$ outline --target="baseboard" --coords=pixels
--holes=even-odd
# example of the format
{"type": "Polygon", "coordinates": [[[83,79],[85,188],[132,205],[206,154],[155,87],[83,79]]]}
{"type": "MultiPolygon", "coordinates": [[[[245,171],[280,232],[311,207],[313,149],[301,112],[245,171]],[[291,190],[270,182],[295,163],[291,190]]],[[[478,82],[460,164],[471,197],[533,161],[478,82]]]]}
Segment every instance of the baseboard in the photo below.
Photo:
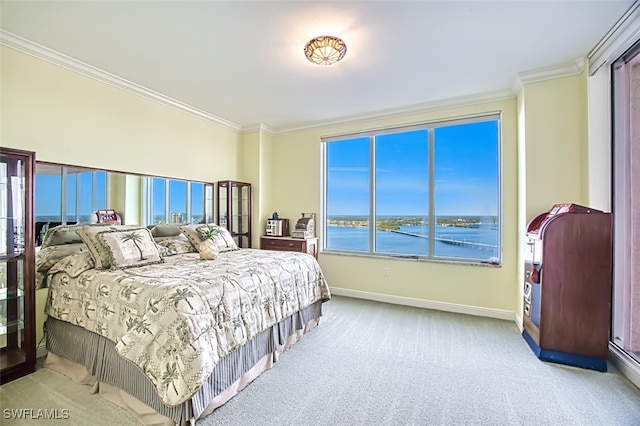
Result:
{"type": "Polygon", "coordinates": [[[40,358],[45,357],[48,353],[48,352],[45,345],[40,345],[42,346],[38,346],[36,352],[36,358],[40,358]]]}
{"type": "Polygon", "coordinates": [[[637,387],[640,388],[640,365],[627,354],[611,342],[609,345],[609,360],[613,366],[614,366],[637,387]]]}
{"type": "Polygon", "coordinates": [[[517,322],[517,316],[514,312],[510,311],[456,304],[389,295],[349,289],[331,287],[332,294],[336,295],[395,304],[443,311],[498,319],[517,322]]]}

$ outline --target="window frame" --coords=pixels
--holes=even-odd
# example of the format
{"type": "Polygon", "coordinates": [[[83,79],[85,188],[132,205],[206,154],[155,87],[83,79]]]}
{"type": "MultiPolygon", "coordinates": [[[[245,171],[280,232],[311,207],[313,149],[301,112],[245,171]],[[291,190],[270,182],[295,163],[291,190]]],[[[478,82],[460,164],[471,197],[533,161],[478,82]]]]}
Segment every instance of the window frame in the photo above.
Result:
{"type": "Polygon", "coordinates": [[[394,126],[382,127],[321,137],[321,166],[320,217],[321,253],[329,254],[376,258],[387,258],[442,263],[466,264],[501,267],[503,258],[503,194],[502,123],[503,119],[501,111],[491,111],[477,114],[418,122],[394,126]],[[435,242],[433,238],[428,238],[428,255],[383,253],[376,251],[376,235],[375,176],[376,172],[375,163],[375,136],[385,135],[416,130],[428,130],[428,154],[427,167],[429,179],[428,198],[428,225],[429,235],[435,235],[436,220],[435,205],[435,150],[434,131],[438,128],[497,120],[496,162],[497,172],[497,209],[496,214],[498,227],[497,232],[497,258],[480,259],[476,258],[440,256],[435,255],[435,242]],[[327,196],[329,192],[327,179],[328,175],[328,168],[327,148],[329,142],[358,138],[369,137],[369,209],[368,213],[369,227],[369,246],[368,251],[360,251],[341,249],[327,248],[327,196]]]}

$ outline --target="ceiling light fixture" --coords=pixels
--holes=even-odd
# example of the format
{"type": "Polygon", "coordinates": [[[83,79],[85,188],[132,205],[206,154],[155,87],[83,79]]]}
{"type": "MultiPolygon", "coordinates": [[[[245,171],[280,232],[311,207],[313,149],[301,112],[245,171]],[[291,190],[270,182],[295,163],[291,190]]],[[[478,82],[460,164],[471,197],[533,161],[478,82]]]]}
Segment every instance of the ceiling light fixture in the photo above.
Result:
{"type": "Polygon", "coordinates": [[[332,36],[320,36],[314,38],[307,43],[304,50],[308,60],[316,64],[323,65],[331,65],[339,61],[345,56],[347,49],[346,45],[342,39],[332,36]]]}

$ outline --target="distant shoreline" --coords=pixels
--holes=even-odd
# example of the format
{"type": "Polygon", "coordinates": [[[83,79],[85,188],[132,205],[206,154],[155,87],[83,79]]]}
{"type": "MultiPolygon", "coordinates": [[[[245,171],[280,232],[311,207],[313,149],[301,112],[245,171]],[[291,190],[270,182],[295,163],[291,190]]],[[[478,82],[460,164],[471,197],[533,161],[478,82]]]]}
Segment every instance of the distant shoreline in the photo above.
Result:
{"type": "MultiPolygon", "coordinates": [[[[483,225],[497,225],[497,216],[441,216],[436,219],[436,226],[467,228],[479,228],[483,225]]],[[[401,226],[424,226],[428,225],[428,219],[414,216],[379,216],[376,222],[376,229],[383,231],[395,231],[399,230],[401,226]]],[[[364,217],[333,216],[327,218],[327,226],[362,228],[368,228],[369,224],[368,218],[364,217]]]]}

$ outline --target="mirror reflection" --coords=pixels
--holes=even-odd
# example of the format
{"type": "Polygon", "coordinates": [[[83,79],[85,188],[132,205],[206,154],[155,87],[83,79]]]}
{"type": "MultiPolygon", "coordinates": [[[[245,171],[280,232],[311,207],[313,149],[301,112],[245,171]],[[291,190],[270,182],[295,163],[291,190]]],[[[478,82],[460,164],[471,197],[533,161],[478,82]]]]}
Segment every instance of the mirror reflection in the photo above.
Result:
{"type": "Polygon", "coordinates": [[[40,245],[48,228],[62,224],[89,223],[98,221],[97,210],[115,209],[122,224],[135,224],[143,226],[164,223],[186,223],[191,224],[213,222],[213,187],[212,183],[133,174],[43,162],[36,162],[35,185],[35,197],[36,245],[40,245]]]}

